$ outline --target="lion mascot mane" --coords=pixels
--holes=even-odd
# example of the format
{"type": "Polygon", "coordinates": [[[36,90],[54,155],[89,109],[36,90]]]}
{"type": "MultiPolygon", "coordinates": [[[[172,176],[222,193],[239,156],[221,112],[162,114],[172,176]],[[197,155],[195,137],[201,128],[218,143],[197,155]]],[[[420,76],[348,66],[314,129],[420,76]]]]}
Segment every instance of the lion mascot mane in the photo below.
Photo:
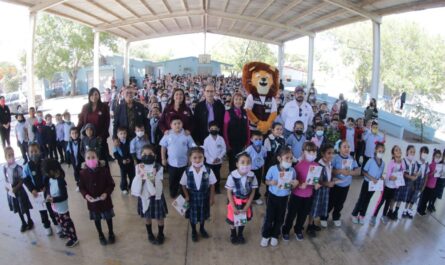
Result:
{"type": "Polygon", "coordinates": [[[242,83],[248,94],[249,94],[246,100],[246,106],[245,106],[250,125],[251,130],[257,130],[264,134],[268,132],[277,115],[277,106],[275,98],[279,88],[279,71],[274,67],[265,63],[259,62],[251,62],[243,65],[242,83]]]}

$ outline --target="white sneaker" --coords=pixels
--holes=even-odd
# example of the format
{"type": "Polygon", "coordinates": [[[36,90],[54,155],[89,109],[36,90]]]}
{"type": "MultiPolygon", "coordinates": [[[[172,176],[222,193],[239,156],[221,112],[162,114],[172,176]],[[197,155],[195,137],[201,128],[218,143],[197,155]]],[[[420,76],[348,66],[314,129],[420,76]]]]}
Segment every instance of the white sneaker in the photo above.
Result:
{"type": "Polygon", "coordinates": [[[269,243],[270,238],[262,238],[261,241],[260,245],[262,246],[260,247],[267,247],[269,243]]]}
{"type": "Polygon", "coordinates": [[[364,225],[365,223],[365,217],[363,216],[359,216],[358,218],[359,224],[364,225]]]}
{"type": "Polygon", "coordinates": [[[59,224],[55,226],[56,234],[58,234],[58,235],[62,233],[62,229],[60,225],[61,224],[59,224]]]}
{"type": "Polygon", "coordinates": [[[128,191],[127,190],[123,190],[122,193],[123,195],[127,195],[128,193],[128,191]]]}
{"type": "Polygon", "coordinates": [[[264,202],[260,199],[256,199],[258,200],[255,200],[255,203],[258,205],[262,205],[263,203],[264,202]]]}
{"type": "Polygon", "coordinates": [[[76,188],[76,192],[79,192],[79,187],[77,186],[76,188]]]}
{"type": "Polygon", "coordinates": [[[53,234],[53,232],[50,226],[49,228],[44,229],[46,230],[46,235],[48,236],[52,236],[53,234]]]}
{"type": "Polygon", "coordinates": [[[327,221],[323,220],[320,221],[320,226],[324,228],[327,228],[328,226],[328,225],[327,221]]]}
{"type": "Polygon", "coordinates": [[[334,225],[337,227],[341,227],[342,223],[341,220],[334,220],[334,225]]]}
{"type": "Polygon", "coordinates": [[[352,222],[354,224],[359,224],[359,218],[356,216],[351,216],[352,222]]]}
{"type": "Polygon", "coordinates": [[[275,238],[272,237],[270,241],[271,246],[274,247],[278,245],[278,240],[279,239],[275,238]]]}

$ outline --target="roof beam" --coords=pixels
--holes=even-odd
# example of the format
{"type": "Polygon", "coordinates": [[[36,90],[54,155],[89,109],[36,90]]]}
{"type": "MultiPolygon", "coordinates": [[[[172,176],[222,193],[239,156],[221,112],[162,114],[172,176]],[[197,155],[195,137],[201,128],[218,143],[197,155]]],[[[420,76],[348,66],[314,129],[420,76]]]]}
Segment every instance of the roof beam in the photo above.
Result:
{"type": "Polygon", "coordinates": [[[147,22],[143,23],[148,27],[154,32],[157,34],[158,33],[159,33],[156,29],[147,22]]]}
{"type": "Polygon", "coordinates": [[[87,1],[98,8],[104,11],[121,20],[125,19],[124,18],[107,8],[101,4],[98,3],[92,0],[85,0],[87,1]]]}
{"type": "Polygon", "coordinates": [[[218,20],[217,29],[219,30],[223,21],[223,18],[219,18],[218,20]]]}
{"type": "Polygon", "coordinates": [[[190,16],[187,16],[187,22],[188,24],[190,29],[193,28],[192,22],[190,16]]]}
{"type": "Polygon", "coordinates": [[[50,10],[52,11],[47,11],[50,13],[61,17],[67,19],[76,23],[80,23],[90,27],[94,28],[94,25],[90,23],[80,19],[74,17],[66,14],[50,10]]]}
{"type": "Polygon", "coordinates": [[[224,12],[226,12],[229,4],[230,0],[226,0],[224,7],[224,12]]]}
{"type": "Polygon", "coordinates": [[[144,4],[144,6],[151,14],[155,15],[155,13],[151,7],[149,6],[147,2],[143,0],[139,0],[139,1],[143,6],[144,4]]]}
{"type": "Polygon", "coordinates": [[[164,6],[168,12],[168,13],[172,13],[171,7],[169,5],[166,1],[167,0],[162,0],[162,2],[164,6]]]}
{"type": "Polygon", "coordinates": [[[141,32],[145,35],[149,34],[149,32],[148,32],[143,29],[142,29],[138,26],[134,24],[133,26],[132,24],[133,27],[137,29],[137,30],[141,32]]]}
{"type": "Polygon", "coordinates": [[[239,13],[241,15],[244,13],[250,3],[251,0],[245,0],[243,7],[239,13]]]}
{"type": "Polygon", "coordinates": [[[108,23],[108,21],[91,13],[90,13],[75,6],[67,3],[64,3],[63,5],[71,9],[76,11],[89,17],[91,17],[97,20],[102,22],[103,23],[108,23]]]}
{"type": "Polygon", "coordinates": [[[382,20],[381,16],[375,13],[368,11],[364,9],[360,6],[351,2],[343,0],[323,0],[323,1],[339,7],[347,10],[363,17],[370,19],[375,22],[381,24],[382,20]]]}
{"type": "Polygon", "coordinates": [[[273,44],[277,45],[281,44],[279,42],[275,42],[275,41],[263,38],[250,35],[239,34],[228,31],[224,31],[218,30],[209,29],[208,32],[210,33],[224,35],[234,37],[256,41],[273,44]]]}
{"type": "Polygon", "coordinates": [[[264,7],[254,16],[257,18],[261,16],[275,1],[276,0],[269,0],[269,2],[264,5],[264,7]]]}
{"type": "Polygon", "coordinates": [[[291,26],[263,19],[251,17],[249,16],[244,16],[216,11],[209,11],[208,14],[213,16],[230,19],[253,23],[253,24],[264,25],[292,32],[299,33],[299,34],[312,36],[314,33],[300,28],[295,26],[291,26]]]}
{"type": "Polygon", "coordinates": [[[296,17],[293,18],[286,23],[286,24],[291,25],[293,24],[304,17],[313,13],[329,5],[325,2],[320,2],[320,3],[306,10],[301,13],[297,14],[296,17]]]}
{"type": "Polygon", "coordinates": [[[155,21],[159,20],[172,18],[192,16],[197,15],[202,15],[205,13],[201,10],[191,10],[187,12],[182,11],[180,12],[175,12],[170,14],[154,15],[141,16],[140,18],[133,18],[115,22],[113,23],[105,23],[98,26],[97,28],[101,30],[105,30],[123,26],[132,24],[136,23],[145,22],[155,21]]]}
{"type": "Polygon", "coordinates": [[[302,2],[302,0],[294,0],[294,1],[288,4],[285,8],[281,9],[280,10],[280,11],[270,18],[270,21],[274,21],[280,17],[286,12],[289,11],[296,6],[302,2]]]}
{"type": "Polygon", "coordinates": [[[197,33],[203,32],[201,28],[197,29],[196,28],[194,29],[188,30],[172,31],[164,33],[152,35],[138,37],[130,38],[128,40],[129,42],[133,42],[151,39],[156,38],[166,37],[170,36],[181,35],[197,33]]]}
{"type": "Polygon", "coordinates": [[[129,6],[125,4],[120,0],[114,0],[116,3],[129,12],[134,16],[136,17],[140,17],[137,13],[128,7],[129,6]]]}
{"type": "Polygon", "coordinates": [[[38,4],[31,6],[29,10],[30,12],[34,12],[43,11],[47,9],[49,9],[53,7],[63,3],[69,0],[48,0],[43,2],[42,2],[38,4]]]}
{"type": "Polygon", "coordinates": [[[299,25],[304,28],[307,27],[309,28],[310,26],[325,20],[341,15],[348,13],[348,11],[340,8],[340,9],[337,10],[333,12],[331,12],[325,15],[321,16],[309,21],[302,24],[299,25]]]}
{"type": "Polygon", "coordinates": [[[186,1],[187,0],[182,0],[182,5],[185,11],[188,11],[189,10],[188,5],[186,1]]]}
{"type": "Polygon", "coordinates": [[[174,24],[176,25],[179,30],[181,30],[182,29],[178,22],[177,22],[176,18],[173,18],[174,24]]]}

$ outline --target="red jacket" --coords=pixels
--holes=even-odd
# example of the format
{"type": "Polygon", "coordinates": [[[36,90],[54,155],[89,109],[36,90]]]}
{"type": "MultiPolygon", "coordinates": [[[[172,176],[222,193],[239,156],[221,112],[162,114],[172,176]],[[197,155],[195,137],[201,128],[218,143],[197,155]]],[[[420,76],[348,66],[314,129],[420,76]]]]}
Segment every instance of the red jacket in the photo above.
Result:
{"type": "Polygon", "coordinates": [[[166,131],[170,130],[170,125],[171,117],[175,115],[179,116],[183,124],[183,129],[192,132],[193,127],[192,124],[193,120],[193,116],[192,112],[190,108],[181,106],[177,112],[174,108],[173,105],[167,105],[164,110],[159,121],[158,125],[161,130],[163,133],[166,131]]]}
{"type": "Polygon", "coordinates": [[[86,195],[90,195],[91,197],[96,198],[100,196],[101,194],[106,193],[107,197],[104,201],[100,201],[92,203],[87,201],[88,210],[94,212],[102,212],[110,210],[114,207],[113,206],[111,198],[111,194],[114,190],[115,184],[111,176],[109,168],[100,166],[94,170],[87,168],[81,170],[80,173],[79,190],[83,197],[85,198],[86,195]]]}
{"type": "Polygon", "coordinates": [[[90,113],[88,109],[89,104],[87,102],[82,108],[82,110],[78,117],[78,126],[79,132],[86,123],[90,123],[94,125],[96,132],[96,136],[100,137],[104,142],[109,137],[110,117],[109,108],[107,104],[103,103],[98,103],[96,110],[90,113]]]}

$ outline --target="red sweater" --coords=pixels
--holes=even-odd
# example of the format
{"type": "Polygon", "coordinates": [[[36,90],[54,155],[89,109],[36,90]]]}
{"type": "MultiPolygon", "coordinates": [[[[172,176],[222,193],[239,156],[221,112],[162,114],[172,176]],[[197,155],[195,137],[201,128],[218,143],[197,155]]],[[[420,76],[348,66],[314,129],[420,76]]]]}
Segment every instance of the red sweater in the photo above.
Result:
{"type": "Polygon", "coordinates": [[[113,206],[111,198],[111,194],[114,190],[115,184],[111,176],[110,171],[108,167],[99,167],[94,170],[87,168],[80,170],[79,192],[83,195],[84,199],[86,195],[90,195],[91,197],[96,198],[100,196],[101,194],[106,193],[107,197],[104,201],[100,201],[92,203],[87,201],[88,210],[94,212],[102,212],[110,210],[114,207],[113,206]]]}

